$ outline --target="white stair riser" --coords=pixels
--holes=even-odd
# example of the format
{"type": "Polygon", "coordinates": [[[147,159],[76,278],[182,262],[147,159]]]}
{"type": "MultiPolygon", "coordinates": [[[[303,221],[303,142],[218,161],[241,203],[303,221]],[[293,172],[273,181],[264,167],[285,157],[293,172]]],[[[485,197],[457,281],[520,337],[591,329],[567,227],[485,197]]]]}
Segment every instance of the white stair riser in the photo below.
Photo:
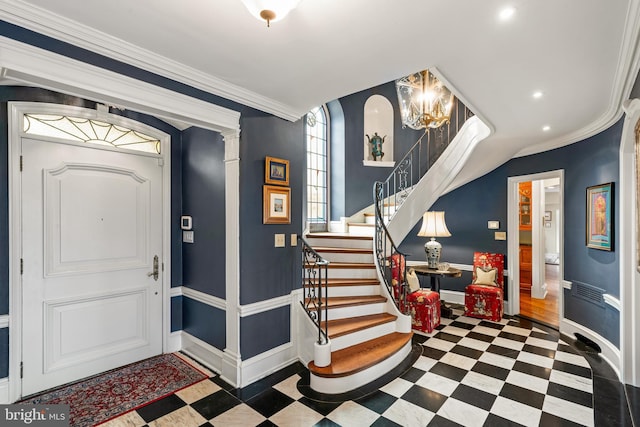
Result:
{"type": "Polygon", "coordinates": [[[360,236],[374,236],[375,232],[375,227],[371,226],[358,226],[353,224],[349,224],[349,232],[351,235],[360,236]]]}
{"type": "Polygon", "coordinates": [[[319,377],[311,373],[310,378],[310,387],[315,391],[322,393],[333,394],[337,394],[353,390],[371,382],[387,373],[397,366],[411,353],[412,344],[410,340],[403,348],[392,356],[382,361],[378,364],[364,370],[348,376],[336,378],[327,378],[319,377]]]}
{"type": "Polygon", "coordinates": [[[348,296],[358,296],[377,295],[381,295],[381,289],[380,285],[363,285],[361,286],[332,286],[328,287],[327,292],[329,297],[348,296]]]}
{"type": "Polygon", "coordinates": [[[376,269],[372,268],[365,269],[343,268],[333,268],[335,269],[328,268],[328,278],[343,278],[350,279],[354,278],[373,279],[377,279],[377,273],[376,269]]]}
{"type": "Polygon", "coordinates": [[[310,246],[315,247],[330,247],[368,249],[373,249],[373,241],[370,239],[336,239],[332,238],[312,237],[304,238],[310,246]]]}
{"type": "MultiPolygon", "coordinates": [[[[385,303],[367,304],[346,307],[336,308],[329,308],[328,313],[328,320],[347,318],[367,315],[374,314],[386,313],[386,301],[385,303]]],[[[323,315],[324,317],[324,310],[323,315]]]]}
{"type": "Polygon", "coordinates": [[[395,322],[389,322],[352,333],[346,335],[331,339],[331,351],[335,351],[367,341],[377,338],[381,336],[396,332],[396,327],[395,322]]]}
{"type": "Polygon", "coordinates": [[[319,251],[318,254],[325,259],[331,262],[337,262],[360,263],[373,263],[374,261],[373,253],[338,253],[322,251],[319,251]]]}

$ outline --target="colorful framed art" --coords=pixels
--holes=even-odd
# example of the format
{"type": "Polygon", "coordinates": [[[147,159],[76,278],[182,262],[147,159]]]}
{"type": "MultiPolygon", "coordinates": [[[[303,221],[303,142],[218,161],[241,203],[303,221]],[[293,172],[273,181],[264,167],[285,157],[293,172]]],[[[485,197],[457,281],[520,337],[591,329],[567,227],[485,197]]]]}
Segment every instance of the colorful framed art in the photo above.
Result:
{"type": "Polygon", "coordinates": [[[267,156],[265,160],[265,184],[288,186],[289,184],[289,161],[287,160],[271,157],[267,156]]]}
{"type": "Polygon", "coordinates": [[[290,202],[290,196],[291,192],[290,188],[267,185],[263,185],[263,224],[291,224],[290,213],[291,209],[290,202]]]}
{"type": "Polygon", "coordinates": [[[613,251],[614,221],[613,211],[614,207],[614,182],[588,187],[586,190],[587,206],[586,229],[586,247],[608,251],[613,251]]]}

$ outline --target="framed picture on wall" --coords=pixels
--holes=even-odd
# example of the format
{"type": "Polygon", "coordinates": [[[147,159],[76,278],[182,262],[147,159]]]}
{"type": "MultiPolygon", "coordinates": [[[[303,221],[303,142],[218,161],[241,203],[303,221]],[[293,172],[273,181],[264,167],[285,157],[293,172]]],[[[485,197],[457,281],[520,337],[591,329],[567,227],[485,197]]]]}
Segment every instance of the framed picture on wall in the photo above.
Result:
{"type": "Polygon", "coordinates": [[[288,186],[289,184],[289,161],[287,160],[271,157],[267,156],[265,160],[265,184],[288,186]]]}
{"type": "Polygon", "coordinates": [[[277,186],[263,185],[263,224],[288,224],[291,222],[290,215],[291,208],[290,203],[290,188],[280,187],[277,186]]]}
{"type": "Polygon", "coordinates": [[[613,220],[614,192],[614,182],[603,184],[586,188],[587,207],[586,205],[586,243],[587,247],[601,250],[612,251],[613,247],[614,225],[613,220]]]}

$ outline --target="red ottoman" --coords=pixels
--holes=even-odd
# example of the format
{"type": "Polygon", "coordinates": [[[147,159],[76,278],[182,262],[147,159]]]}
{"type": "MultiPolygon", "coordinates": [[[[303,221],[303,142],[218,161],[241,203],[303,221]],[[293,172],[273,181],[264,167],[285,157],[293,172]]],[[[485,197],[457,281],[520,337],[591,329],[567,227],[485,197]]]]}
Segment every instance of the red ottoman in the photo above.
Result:
{"type": "Polygon", "coordinates": [[[412,328],[424,332],[430,333],[435,328],[440,325],[440,302],[439,293],[426,289],[420,289],[411,293],[407,297],[407,303],[409,307],[412,320],[412,328]]]}

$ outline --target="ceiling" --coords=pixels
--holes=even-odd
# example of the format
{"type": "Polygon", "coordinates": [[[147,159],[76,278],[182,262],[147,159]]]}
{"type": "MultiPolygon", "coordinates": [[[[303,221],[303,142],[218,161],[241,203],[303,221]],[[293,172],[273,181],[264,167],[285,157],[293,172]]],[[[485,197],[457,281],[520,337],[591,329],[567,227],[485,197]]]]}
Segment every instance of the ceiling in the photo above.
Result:
{"type": "Polygon", "coordinates": [[[579,141],[604,129],[622,116],[621,103],[629,97],[639,69],[640,0],[378,0],[304,0],[284,19],[269,27],[251,16],[240,0],[92,0],[0,0],[0,18],[282,117],[294,121],[315,106],[432,66],[458,96],[493,129],[484,146],[502,162],[514,156],[529,154],[579,141]],[[499,20],[499,12],[510,5],[516,12],[508,21],[499,20]],[[532,96],[537,90],[543,93],[537,100],[532,96]]]}

